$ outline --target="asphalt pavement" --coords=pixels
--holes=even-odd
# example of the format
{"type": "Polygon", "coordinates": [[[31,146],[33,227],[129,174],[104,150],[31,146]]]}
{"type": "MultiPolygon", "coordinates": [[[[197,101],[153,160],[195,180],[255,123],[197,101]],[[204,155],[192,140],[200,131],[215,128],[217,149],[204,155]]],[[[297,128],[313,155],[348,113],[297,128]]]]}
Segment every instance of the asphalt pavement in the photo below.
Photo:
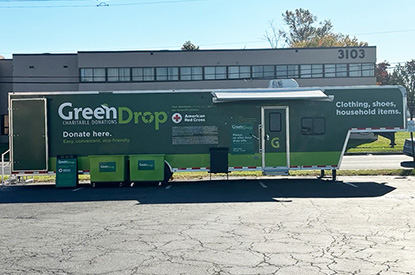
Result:
{"type": "Polygon", "coordinates": [[[121,188],[114,185],[102,185],[95,188],[85,185],[70,189],[57,189],[52,185],[7,186],[0,189],[0,274],[225,274],[415,274],[415,179],[411,177],[340,177],[338,182],[324,181],[308,178],[291,178],[279,177],[241,180],[232,178],[228,181],[215,176],[212,181],[177,181],[161,186],[147,184],[129,188],[121,188]]]}

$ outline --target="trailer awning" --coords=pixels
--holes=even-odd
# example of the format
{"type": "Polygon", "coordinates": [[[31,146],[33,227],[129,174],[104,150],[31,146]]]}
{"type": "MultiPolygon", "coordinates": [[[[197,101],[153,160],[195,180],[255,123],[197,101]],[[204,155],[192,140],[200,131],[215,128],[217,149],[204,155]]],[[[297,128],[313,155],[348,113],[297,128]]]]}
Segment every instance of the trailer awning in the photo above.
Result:
{"type": "Polygon", "coordinates": [[[214,103],[230,102],[239,101],[254,101],[258,100],[262,101],[267,100],[330,100],[329,96],[324,93],[323,90],[317,89],[309,89],[305,90],[297,89],[255,89],[253,90],[233,90],[235,91],[216,90],[212,92],[213,98],[214,103]]]}

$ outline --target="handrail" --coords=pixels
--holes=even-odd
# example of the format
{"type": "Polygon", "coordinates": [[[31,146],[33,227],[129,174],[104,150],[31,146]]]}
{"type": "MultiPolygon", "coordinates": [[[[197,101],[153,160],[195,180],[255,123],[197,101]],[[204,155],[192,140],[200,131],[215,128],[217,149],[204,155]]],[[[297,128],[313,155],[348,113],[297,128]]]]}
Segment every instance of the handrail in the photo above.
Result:
{"type": "Polygon", "coordinates": [[[1,182],[3,188],[4,186],[4,172],[5,164],[4,166],[5,155],[9,153],[10,151],[10,149],[8,149],[8,150],[3,153],[2,152],[1,159],[1,182]]]}

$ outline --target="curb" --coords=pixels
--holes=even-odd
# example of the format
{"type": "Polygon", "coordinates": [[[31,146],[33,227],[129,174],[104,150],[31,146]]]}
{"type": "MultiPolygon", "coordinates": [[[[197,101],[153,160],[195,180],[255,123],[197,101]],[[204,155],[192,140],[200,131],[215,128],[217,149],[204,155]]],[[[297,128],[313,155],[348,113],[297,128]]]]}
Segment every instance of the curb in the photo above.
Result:
{"type": "Polygon", "coordinates": [[[355,152],[349,153],[345,153],[345,156],[353,156],[370,155],[404,155],[402,151],[398,151],[400,152],[359,152],[353,153],[355,152]]]}

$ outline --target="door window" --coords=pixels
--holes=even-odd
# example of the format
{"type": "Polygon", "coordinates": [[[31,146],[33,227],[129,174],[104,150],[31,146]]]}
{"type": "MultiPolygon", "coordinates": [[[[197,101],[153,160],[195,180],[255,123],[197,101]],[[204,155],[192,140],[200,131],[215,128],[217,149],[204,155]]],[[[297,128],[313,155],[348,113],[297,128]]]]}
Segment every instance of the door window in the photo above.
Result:
{"type": "Polygon", "coordinates": [[[269,131],[272,132],[280,132],[281,130],[281,113],[277,112],[273,112],[269,114],[269,131]]]}

